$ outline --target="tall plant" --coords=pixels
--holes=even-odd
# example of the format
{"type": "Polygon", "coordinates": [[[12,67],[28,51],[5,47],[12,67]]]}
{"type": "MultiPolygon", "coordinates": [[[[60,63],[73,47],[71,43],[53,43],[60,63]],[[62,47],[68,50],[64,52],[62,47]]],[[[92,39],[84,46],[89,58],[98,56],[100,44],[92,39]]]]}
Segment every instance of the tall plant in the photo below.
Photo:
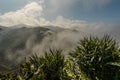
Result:
{"type": "Polygon", "coordinates": [[[26,72],[27,72],[28,78],[32,79],[33,78],[34,80],[38,79],[45,80],[60,80],[60,79],[62,75],[62,71],[65,64],[64,60],[64,56],[62,55],[60,50],[50,50],[50,52],[46,53],[45,53],[44,57],[40,57],[34,56],[30,57],[29,63],[28,61],[27,64],[25,62],[25,65],[24,64],[22,66],[22,71],[23,73],[21,74],[26,74],[26,72]],[[25,68],[28,69],[30,70],[27,71],[23,71],[24,67],[25,68]],[[33,69],[29,68],[31,69],[28,68],[30,65],[32,68],[33,69]],[[27,68],[24,66],[27,65],[29,66],[27,67],[27,68]]]}
{"type": "Polygon", "coordinates": [[[82,72],[86,74],[91,80],[111,80],[118,79],[118,77],[117,78],[116,75],[119,76],[115,73],[119,70],[118,69],[120,70],[118,66],[111,65],[111,63],[117,63],[117,65],[120,61],[120,53],[118,45],[116,41],[111,38],[107,35],[102,38],[94,37],[87,38],[89,37],[83,38],[85,39],[80,40],[79,44],[75,50],[71,53],[70,54],[72,57],[73,58],[75,59],[79,66],[82,72]],[[116,77],[116,78],[116,79],[114,78],[116,77]]]}

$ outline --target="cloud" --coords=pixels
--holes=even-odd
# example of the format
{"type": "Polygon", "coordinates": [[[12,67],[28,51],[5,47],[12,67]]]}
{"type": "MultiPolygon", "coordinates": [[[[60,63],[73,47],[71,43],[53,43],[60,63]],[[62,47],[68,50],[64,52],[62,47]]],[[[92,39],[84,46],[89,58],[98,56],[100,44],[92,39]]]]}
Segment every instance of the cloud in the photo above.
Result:
{"type": "MultiPolygon", "coordinates": [[[[8,27],[16,25],[24,24],[25,25],[30,25],[27,27],[36,26],[54,26],[64,28],[79,29],[89,33],[90,31],[90,33],[97,32],[97,33],[100,32],[105,32],[105,31],[110,29],[111,25],[102,23],[91,23],[84,20],[74,20],[68,19],[62,16],[57,16],[54,20],[50,21],[43,17],[45,15],[44,13],[45,9],[44,9],[42,4],[44,3],[44,0],[36,0],[36,2],[34,1],[29,3],[24,7],[19,10],[13,11],[3,14],[0,15],[0,25],[6,26],[8,27]]],[[[54,7],[57,6],[59,7],[61,4],[61,7],[68,6],[72,5],[73,3],[74,5],[74,1],[83,1],[81,0],[65,0],[64,2],[61,0],[50,0],[54,6],[54,7]],[[62,5],[62,3],[64,3],[63,6],[62,5]],[[57,5],[58,4],[60,5],[57,5]]],[[[98,4],[108,3],[109,2],[105,2],[108,0],[97,0],[97,2],[102,2],[98,4]]]]}
{"type": "Polygon", "coordinates": [[[19,24],[34,25],[38,25],[39,23],[37,19],[37,17],[41,16],[43,11],[43,10],[42,6],[35,2],[33,2],[26,5],[26,6],[19,10],[9,12],[2,15],[0,15],[0,25],[9,26],[18,25],[19,24]]]}
{"type": "MultiPolygon", "coordinates": [[[[26,6],[18,10],[5,13],[6,14],[0,14],[0,25],[7,26],[7,27],[21,24],[32,26],[49,26],[49,25],[53,26],[57,26],[65,28],[69,28],[78,27],[78,26],[82,28],[82,27],[86,27],[96,25],[96,23],[90,23],[86,21],[82,20],[72,20],[65,18],[62,16],[61,15],[56,17],[55,20],[50,21],[43,17],[43,16],[47,16],[46,15],[44,12],[46,11],[44,7],[43,8],[43,3],[44,5],[46,0],[34,0],[36,1],[31,0],[28,4],[24,5],[26,6]]],[[[87,6],[87,4],[93,6],[90,4],[97,5],[102,5],[100,6],[107,5],[109,3],[110,3],[111,0],[64,0],[66,1],[60,0],[52,0],[48,1],[51,6],[52,4],[53,9],[56,8],[55,10],[63,9],[64,12],[64,8],[70,8],[70,6],[75,5],[75,4],[80,2],[82,5],[82,2],[84,6],[87,6]]],[[[51,9],[50,9],[51,11],[53,10],[51,9]]],[[[48,12],[47,14],[49,15],[48,12]]],[[[98,27],[98,22],[97,25],[98,27]]],[[[100,24],[101,26],[101,23],[100,24]]]]}
{"type": "Polygon", "coordinates": [[[83,20],[74,20],[65,18],[61,16],[58,16],[56,19],[51,22],[48,23],[51,23],[47,25],[50,25],[58,27],[70,29],[79,30],[89,34],[96,34],[108,32],[112,29],[114,28],[112,26],[114,25],[110,24],[106,24],[102,22],[96,22],[94,23],[83,20]]]}

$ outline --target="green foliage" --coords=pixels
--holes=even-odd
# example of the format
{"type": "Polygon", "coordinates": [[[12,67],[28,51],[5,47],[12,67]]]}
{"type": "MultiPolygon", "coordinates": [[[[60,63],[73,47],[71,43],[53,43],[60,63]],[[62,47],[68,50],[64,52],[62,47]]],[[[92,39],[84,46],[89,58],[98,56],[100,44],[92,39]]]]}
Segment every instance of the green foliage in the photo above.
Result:
{"type": "Polygon", "coordinates": [[[83,73],[81,71],[78,64],[76,63],[74,59],[66,59],[66,64],[64,68],[64,73],[67,73],[67,77],[68,75],[70,79],[64,79],[67,80],[89,80],[89,78],[83,73]]]}
{"type": "Polygon", "coordinates": [[[82,40],[80,40],[79,44],[76,49],[76,50],[69,54],[74,58],[75,58],[77,63],[78,63],[79,67],[81,70],[83,72],[90,78],[93,80],[117,80],[119,79],[115,79],[116,73],[116,72],[120,70],[120,67],[112,66],[109,64],[107,64],[112,62],[116,63],[114,62],[120,63],[120,55],[119,48],[115,40],[111,39],[108,35],[101,38],[95,37],[85,38],[82,40]]]}
{"type": "Polygon", "coordinates": [[[30,59],[27,59],[29,60],[25,59],[23,65],[22,63],[18,71],[17,72],[19,73],[12,72],[4,74],[2,74],[0,75],[0,79],[2,80],[6,79],[4,80],[71,80],[72,78],[72,76],[69,76],[69,72],[68,74],[67,71],[68,65],[65,63],[67,63],[64,57],[61,52],[63,51],[60,50],[49,50],[51,51],[47,53],[47,51],[43,57],[39,57],[36,55],[34,55],[28,58],[30,59]]]}
{"type": "Polygon", "coordinates": [[[22,68],[20,73],[21,73],[20,77],[23,79],[27,80],[31,79],[29,80],[61,80],[61,76],[64,76],[62,75],[63,71],[63,68],[65,64],[64,60],[64,56],[60,53],[62,52],[58,50],[50,50],[50,51],[49,53],[45,53],[44,57],[37,57],[37,55],[35,55],[31,57],[30,58],[27,62],[25,60],[24,64],[22,64],[21,68],[22,68]]]}
{"type": "Polygon", "coordinates": [[[89,37],[87,37],[82,40],[80,40],[79,44],[76,49],[72,52],[70,53],[70,57],[66,58],[63,55],[61,50],[50,50],[49,52],[45,52],[44,56],[42,56],[34,55],[24,60],[24,62],[17,68],[13,70],[6,72],[4,72],[0,73],[0,80],[120,80],[120,50],[115,40],[114,40],[108,36],[104,36],[103,38],[93,37],[87,38],[89,37]]]}

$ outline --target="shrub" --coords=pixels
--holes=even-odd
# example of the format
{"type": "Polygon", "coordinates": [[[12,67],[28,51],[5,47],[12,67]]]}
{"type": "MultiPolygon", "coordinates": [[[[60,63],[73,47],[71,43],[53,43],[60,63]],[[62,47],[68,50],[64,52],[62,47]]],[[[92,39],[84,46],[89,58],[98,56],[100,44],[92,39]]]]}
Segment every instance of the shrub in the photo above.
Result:
{"type": "Polygon", "coordinates": [[[30,79],[39,80],[37,79],[42,80],[60,80],[60,79],[62,75],[62,71],[65,64],[64,60],[64,56],[60,53],[62,52],[58,50],[50,50],[50,51],[49,53],[45,53],[44,57],[37,57],[37,55],[32,56],[28,62],[24,62],[24,64],[20,67],[22,67],[21,72],[22,75],[20,76],[25,76],[22,78],[26,79],[30,79]]]}
{"type": "Polygon", "coordinates": [[[120,55],[119,48],[116,41],[111,38],[107,35],[102,38],[95,37],[85,38],[81,40],[80,40],[79,44],[75,50],[71,53],[70,54],[76,61],[78,63],[79,67],[83,73],[84,73],[92,80],[118,80],[118,74],[116,74],[120,69],[120,67],[110,64],[113,63],[118,63],[116,64],[120,63],[120,55]]]}

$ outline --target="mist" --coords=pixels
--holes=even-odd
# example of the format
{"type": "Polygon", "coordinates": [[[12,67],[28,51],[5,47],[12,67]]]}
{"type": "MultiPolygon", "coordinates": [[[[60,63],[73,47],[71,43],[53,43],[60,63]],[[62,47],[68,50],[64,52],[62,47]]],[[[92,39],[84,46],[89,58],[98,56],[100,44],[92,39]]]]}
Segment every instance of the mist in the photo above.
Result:
{"type": "Polygon", "coordinates": [[[74,50],[78,44],[79,40],[85,38],[83,37],[88,37],[92,35],[93,36],[104,36],[106,34],[110,34],[110,36],[117,40],[119,43],[120,39],[119,35],[119,26],[117,27],[105,27],[107,28],[102,27],[92,28],[97,26],[89,27],[90,28],[85,27],[81,28],[77,27],[71,28],[64,28],[53,26],[42,26],[29,28],[21,25],[21,27],[17,28],[16,27],[16,26],[8,28],[6,27],[1,27],[0,36],[0,52],[1,56],[0,60],[4,63],[6,64],[9,63],[13,64],[17,64],[24,60],[25,57],[29,57],[31,55],[36,54],[41,56],[45,54],[44,53],[45,51],[49,51],[49,49],[59,49],[63,50],[63,54],[67,55],[66,56],[70,53],[69,52],[74,50]]]}
{"type": "MultiPolygon", "coordinates": [[[[41,0],[41,2],[37,1],[32,1],[27,4],[23,7],[17,10],[4,13],[5,14],[0,14],[0,46],[0,60],[1,64],[9,65],[13,65],[12,66],[20,64],[24,59],[34,54],[36,54],[40,56],[44,55],[45,50],[46,51],[49,51],[49,49],[59,49],[63,50],[63,54],[65,54],[65,56],[68,56],[69,52],[74,50],[78,44],[79,40],[83,39],[84,37],[95,36],[101,37],[105,35],[105,34],[109,34],[111,37],[119,42],[120,40],[120,35],[119,37],[120,32],[120,30],[119,32],[120,26],[118,25],[109,24],[102,22],[89,22],[85,20],[70,19],[65,17],[61,15],[58,15],[52,20],[47,19],[46,16],[47,14],[44,12],[50,12],[45,10],[47,10],[47,9],[43,7],[44,1],[45,0],[41,0]]],[[[50,2],[52,7],[55,7],[51,11],[55,12],[52,14],[54,14],[62,9],[59,7],[64,3],[59,0],[51,0],[50,2]],[[59,4],[58,3],[60,2],[59,6],[55,4],[59,4]],[[57,7],[57,11],[56,9],[57,7]]],[[[98,5],[101,7],[101,5],[108,5],[110,1],[111,0],[106,0],[109,2],[104,2],[103,0],[98,0],[98,2],[96,1],[94,4],[91,5],[91,8],[92,8],[96,5],[95,3],[99,3],[99,1],[102,3],[98,5]]],[[[66,1],[63,6],[64,7],[69,8],[74,4],[72,4],[74,1],[70,0],[66,0],[66,1]]],[[[82,0],[79,0],[85,4],[82,5],[86,8],[90,6],[90,5],[86,5],[88,4],[82,0]]],[[[76,4],[77,0],[75,0],[75,1],[76,4]]],[[[91,3],[91,2],[92,1],[88,2],[91,3]]]]}

